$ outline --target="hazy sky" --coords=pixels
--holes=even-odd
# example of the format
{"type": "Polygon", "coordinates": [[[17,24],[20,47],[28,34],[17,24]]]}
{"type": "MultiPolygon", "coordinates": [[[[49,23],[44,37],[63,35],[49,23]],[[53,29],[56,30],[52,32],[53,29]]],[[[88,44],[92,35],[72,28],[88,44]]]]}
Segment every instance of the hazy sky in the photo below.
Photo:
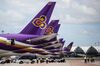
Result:
{"type": "Polygon", "coordinates": [[[97,43],[96,45],[99,45],[100,43],[100,0],[0,0],[0,31],[3,30],[6,32],[4,33],[16,33],[20,32],[22,28],[26,26],[29,22],[49,1],[55,1],[57,2],[54,10],[52,16],[51,20],[55,19],[59,19],[60,21],[61,26],[59,31],[59,35],[57,36],[62,37],[63,37],[65,41],[66,39],[66,45],[67,45],[72,41],[75,43],[73,44],[78,46],[85,45],[95,45],[95,42],[97,43]]]}

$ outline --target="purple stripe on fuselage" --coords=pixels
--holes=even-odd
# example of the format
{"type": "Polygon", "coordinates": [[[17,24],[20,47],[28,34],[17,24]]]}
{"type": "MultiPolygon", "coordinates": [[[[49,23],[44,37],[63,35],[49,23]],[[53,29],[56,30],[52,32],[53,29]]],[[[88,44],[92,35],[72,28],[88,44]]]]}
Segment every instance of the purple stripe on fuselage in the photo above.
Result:
{"type": "Polygon", "coordinates": [[[26,41],[26,40],[36,38],[41,36],[37,35],[33,35],[21,34],[0,34],[0,37],[3,37],[9,39],[7,40],[15,39],[17,41],[24,42],[25,43],[29,43],[27,42],[26,41]]]}

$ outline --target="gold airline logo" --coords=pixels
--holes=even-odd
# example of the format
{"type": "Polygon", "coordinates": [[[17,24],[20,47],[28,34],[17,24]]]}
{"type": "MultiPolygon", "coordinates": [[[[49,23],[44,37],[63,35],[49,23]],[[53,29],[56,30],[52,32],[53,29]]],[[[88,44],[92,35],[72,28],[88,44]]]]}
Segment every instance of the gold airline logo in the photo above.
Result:
{"type": "Polygon", "coordinates": [[[33,25],[40,28],[41,29],[47,28],[45,27],[47,26],[46,21],[47,20],[46,16],[43,15],[38,18],[35,18],[32,23],[33,23],[33,25]]]}

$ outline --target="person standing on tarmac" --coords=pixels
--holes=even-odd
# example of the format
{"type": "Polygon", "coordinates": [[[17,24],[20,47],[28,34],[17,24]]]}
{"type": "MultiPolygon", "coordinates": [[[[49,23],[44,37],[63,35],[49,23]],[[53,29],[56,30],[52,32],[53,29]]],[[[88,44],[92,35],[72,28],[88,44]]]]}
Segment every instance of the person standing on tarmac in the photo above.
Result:
{"type": "Polygon", "coordinates": [[[84,59],[84,63],[87,63],[87,57],[85,55],[84,59]]]}

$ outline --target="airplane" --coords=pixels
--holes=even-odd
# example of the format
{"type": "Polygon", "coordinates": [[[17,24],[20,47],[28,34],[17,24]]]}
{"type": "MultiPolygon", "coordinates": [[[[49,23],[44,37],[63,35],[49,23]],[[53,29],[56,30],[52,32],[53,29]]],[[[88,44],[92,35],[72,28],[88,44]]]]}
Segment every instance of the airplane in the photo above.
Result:
{"type": "Polygon", "coordinates": [[[37,52],[42,54],[43,53],[47,53],[48,55],[49,52],[43,49],[34,48],[32,44],[26,40],[32,39],[33,41],[33,39],[38,41],[43,40],[47,40],[48,41],[56,37],[58,35],[54,33],[55,34],[45,35],[40,35],[41,31],[47,27],[45,26],[47,26],[49,21],[54,8],[56,2],[50,2],[37,14],[31,21],[20,33],[16,34],[0,34],[0,49],[11,51],[13,51],[13,52],[17,50],[23,49],[23,50],[35,53],[37,52]]]}
{"type": "MultiPolygon", "coordinates": [[[[47,28],[43,30],[42,34],[47,34],[47,35],[52,33],[57,33],[59,29],[60,26],[60,24],[58,24],[59,20],[52,20],[48,25],[47,28]],[[49,32],[51,32],[49,33],[49,32]],[[52,28],[51,27],[52,27],[52,28]],[[56,28],[57,28],[57,29],[56,28]]],[[[57,39],[52,39],[52,41],[49,40],[49,42],[46,42],[44,41],[44,43],[40,42],[41,43],[33,46],[35,48],[42,48],[42,49],[45,49],[45,47],[47,47],[51,45],[52,46],[56,45],[59,46],[59,44],[55,44],[58,43],[58,40],[57,39]]],[[[31,40],[28,40],[29,42],[32,42],[33,44],[34,40],[31,39],[31,40]]],[[[50,38],[49,38],[50,39],[50,38]]],[[[36,41],[36,40],[35,41],[36,41]]]]}
{"type": "MultiPolygon", "coordinates": [[[[53,27],[51,26],[48,27],[47,24],[48,24],[48,22],[49,18],[50,18],[50,16],[47,17],[49,17],[48,20],[47,21],[47,19],[43,14],[41,17],[40,13],[47,15],[43,11],[46,7],[47,9],[47,5],[49,8],[51,3],[49,2],[39,13],[34,19],[32,19],[30,23],[18,34],[4,34],[0,35],[1,37],[1,45],[4,46],[0,49],[8,50],[12,51],[13,49],[13,52],[19,52],[19,50],[22,54],[23,50],[25,52],[38,52],[36,53],[40,52],[38,53],[43,53],[43,52],[47,54],[50,53],[44,50],[43,49],[46,49],[52,47],[50,46],[46,47],[42,49],[40,49],[41,48],[37,49],[35,46],[34,48],[33,43],[40,44],[33,41],[37,41],[38,43],[38,40],[41,44],[40,40],[44,42],[43,40],[49,41],[50,43],[50,40],[56,37],[57,35],[56,34],[52,34],[53,32],[52,31],[53,27]],[[46,25],[47,27],[48,29],[46,29],[44,34],[46,35],[44,37],[43,33],[41,36],[42,31],[46,28],[46,25]],[[41,19],[42,20],[44,21],[42,25],[41,23],[41,19]],[[6,40],[11,40],[11,45],[10,42],[6,40]],[[45,22],[46,19],[46,24],[45,22]],[[52,35],[47,35],[50,34],[52,35]],[[31,45],[28,44],[33,44],[31,45]],[[40,14],[40,18],[39,16],[40,14]],[[3,39],[5,40],[2,40],[3,39]],[[24,44],[25,43],[27,44],[24,44]],[[6,47],[8,48],[5,48],[6,47]]],[[[58,32],[60,25],[59,23],[56,27],[55,25],[55,28],[58,28],[53,31],[58,32]]],[[[53,2],[53,6],[52,7],[49,11],[51,10],[52,11],[54,7],[55,2],[53,2]]],[[[51,42],[52,44],[56,44],[55,47],[56,45],[60,46],[62,44],[58,44],[51,42]]],[[[56,22],[53,23],[58,24],[56,22]]],[[[57,19],[56,21],[58,21],[57,19]]],[[[46,44],[48,44],[47,42],[46,44]]],[[[51,45],[53,46],[55,45],[51,45]]]]}
{"type": "MultiPolygon", "coordinates": [[[[56,29],[57,32],[59,29],[60,26],[58,23],[59,20],[54,20],[50,22],[50,24],[49,24],[47,29],[50,27],[56,27],[57,28],[58,27],[58,30],[56,29]],[[59,25],[59,26],[58,25],[59,25]],[[56,26],[57,26],[57,27],[56,26]]],[[[50,42],[45,44],[42,44],[37,46],[36,45],[31,45],[32,47],[34,47],[34,48],[39,48],[40,46],[42,48],[46,46],[53,45],[54,44],[54,42],[56,42],[56,41],[50,42]]],[[[28,49],[29,50],[29,47],[28,48],[20,49],[20,50],[15,50],[13,52],[16,52],[16,53],[24,53],[29,51],[24,51],[28,49]]],[[[53,32],[55,32],[55,28],[54,28],[53,32]]],[[[46,34],[49,33],[46,31],[47,32],[46,34]]],[[[32,49],[30,49],[32,51],[32,49]]],[[[39,52],[37,51],[37,52],[39,52]]],[[[18,43],[18,42],[17,42],[18,43]]]]}
{"type": "MultiPolygon", "coordinates": [[[[47,26],[47,28],[44,30],[43,34],[45,34],[46,33],[46,34],[49,34],[50,30],[49,30],[49,32],[46,31],[45,30],[49,29],[49,27],[52,27],[54,30],[52,30],[53,33],[55,32],[55,26],[56,28],[58,27],[58,30],[57,31],[58,31],[60,26],[58,27],[59,24],[58,23],[59,20],[54,20],[50,22],[50,24],[47,26]],[[57,26],[57,27],[56,26],[57,26]],[[47,32],[47,33],[46,32],[47,32]]],[[[55,45],[56,42],[57,42],[57,40],[53,40],[53,41],[45,42],[45,43],[41,43],[41,44],[34,45],[31,47],[38,48],[38,49],[41,48],[41,49],[46,49],[43,47],[50,46],[50,45],[55,45]]],[[[34,42],[34,40],[28,40],[30,42],[33,41],[32,43],[34,42]]],[[[22,53],[22,51],[19,51],[19,50],[17,52],[19,52],[22,53]]],[[[50,39],[49,37],[48,39],[50,39]]],[[[50,35],[51,36],[51,35],[50,35]]],[[[35,40],[36,41],[36,40],[35,40]]],[[[23,49],[22,49],[23,50],[23,49]]]]}
{"type": "MultiPolygon", "coordinates": [[[[58,48],[59,49],[62,48],[65,42],[65,41],[63,41],[63,39],[61,38],[61,41],[60,41],[60,38],[59,41],[58,40],[53,40],[53,41],[45,42],[45,41],[44,42],[46,43],[42,43],[40,42],[41,44],[38,45],[37,46],[34,46],[35,48],[42,48],[50,52],[49,50],[52,50],[55,51],[55,47],[56,49],[58,48]],[[54,49],[54,50],[53,49],[54,49]]],[[[52,33],[57,33],[59,31],[60,24],[58,24],[59,20],[52,20],[47,27],[41,34],[45,34],[45,35],[52,34],[52,33]]],[[[33,40],[29,40],[29,41],[33,41],[33,40]]]]}
{"type": "MultiPolygon", "coordinates": [[[[56,27],[57,28],[58,27],[58,30],[56,29],[57,32],[59,29],[60,26],[58,23],[59,20],[54,20],[50,22],[50,24],[47,26],[48,27],[47,30],[49,27],[56,27]],[[59,26],[58,25],[59,25],[59,26]],[[57,27],[56,26],[57,26],[57,27]]],[[[54,44],[54,42],[49,42],[49,43],[41,44],[41,45],[38,45],[36,46],[36,45],[32,45],[32,47],[34,47],[34,48],[40,48],[40,47],[42,48],[46,46],[52,45],[51,44],[54,44]]],[[[20,50],[14,50],[13,52],[16,52],[16,53],[24,53],[29,51],[25,51],[25,49],[29,49],[30,48],[20,49],[20,50]]],[[[55,28],[53,28],[54,29],[53,32],[55,32],[55,28]]],[[[30,49],[32,51],[32,49],[30,49]]],[[[47,32],[47,31],[46,32],[47,32]]],[[[18,42],[17,42],[18,43],[18,42]]]]}
{"type": "Polygon", "coordinates": [[[46,35],[54,33],[58,33],[60,25],[59,23],[58,25],[59,20],[52,20],[44,31],[45,36],[46,35]]]}
{"type": "MultiPolygon", "coordinates": [[[[41,35],[50,35],[50,34],[54,34],[54,33],[57,34],[59,30],[60,24],[58,24],[59,20],[53,20],[48,24],[48,26],[46,27],[46,29],[44,29],[41,31],[41,35]]],[[[38,39],[34,39],[35,38],[27,40],[28,42],[31,43],[32,45],[40,45],[40,44],[43,44],[48,42],[51,42],[51,41],[57,40],[55,36],[52,40],[50,40],[50,37],[47,40],[44,40],[44,39],[43,40],[40,40],[41,38],[40,39],[38,38],[38,39]],[[48,40],[49,39],[49,40],[48,40]],[[39,41],[38,41],[39,40],[39,41]]]]}
{"type": "Polygon", "coordinates": [[[66,47],[64,47],[63,52],[68,54],[70,52],[73,45],[73,42],[72,42],[66,47]]]}
{"type": "MultiPolygon", "coordinates": [[[[62,47],[62,46],[61,42],[64,43],[65,41],[60,41],[55,38],[56,39],[52,39],[52,41],[47,42],[43,41],[46,43],[42,43],[42,41],[40,45],[39,43],[39,46],[35,46],[35,48],[42,48],[46,50],[49,50],[62,47]]],[[[58,24],[58,21],[60,20],[55,20],[51,21],[47,27],[43,32],[45,35],[48,34],[57,33],[59,30],[60,24],[58,24]],[[45,32],[46,32],[46,33],[45,34],[45,32]]],[[[32,41],[32,40],[31,39],[31,41],[32,41]]]]}
{"type": "Polygon", "coordinates": [[[73,47],[74,42],[71,42],[67,47],[63,47],[63,49],[61,51],[61,55],[69,57],[73,52],[71,51],[72,45],[73,47]]]}

